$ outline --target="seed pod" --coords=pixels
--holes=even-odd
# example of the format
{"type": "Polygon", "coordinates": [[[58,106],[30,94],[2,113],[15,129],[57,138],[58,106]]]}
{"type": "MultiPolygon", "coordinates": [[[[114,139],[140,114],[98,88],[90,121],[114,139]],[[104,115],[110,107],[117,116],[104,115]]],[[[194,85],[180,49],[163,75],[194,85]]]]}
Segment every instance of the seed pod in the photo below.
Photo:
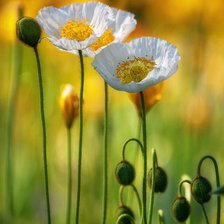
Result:
{"type": "Polygon", "coordinates": [[[193,181],[191,186],[191,190],[193,198],[200,204],[201,204],[205,203],[209,201],[211,197],[210,193],[212,189],[210,182],[205,178],[201,176],[197,176],[193,181]]]}
{"type": "Polygon", "coordinates": [[[41,34],[41,29],[39,25],[34,19],[28,17],[24,17],[20,19],[19,19],[16,24],[16,30],[18,38],[24,43],[32,47],[34,47],[38,44],[41,34]]]}
{"type": "Polygon", "coordinates": [[[121,215],[125,214],[129,215],[134,219],[135,219],[133,211],[128,206],[122,205],[117,208],[115,216],[117,220],[121,215]]]}
{"type": "Polygon", "coordinates": [[[127,161],[124,160],[122,161],[121,162],[117,164],[115,171],[116,178],[119,184],[124,185],[130,185],[133,181],[135,177],[135,171],[133,166],[127,161]]]}
{"type": "Polygon", "coordinates": [[[181,197],[177,197],[174,201],[172,205],[171,211],[172,209],[172,214],[174,218],[176,221],[182,223],[180,222],[185,222],[189,216],[190,214],[190,209],[191,211],[190,205],[186,198],[182,196],[181,197]]]}
{"type": "MultiPolygon", "coordinates": [[[[162,193],[166,190],[167,184],[167,175],[165,171],[160,167],[156,167],[155,170],[155,192],[158,193],[162,193]]],[[[148,184],[149,188],[151,188],[152,182],[152,169],[150,169],[148,175],[148,184]]]]}
{"type": "Polygon", "coordinates": [[[130,215],[126,214],[122,214],[122,215],[118,217],[116,224],[134,224],[134,220],[130,215]]]}

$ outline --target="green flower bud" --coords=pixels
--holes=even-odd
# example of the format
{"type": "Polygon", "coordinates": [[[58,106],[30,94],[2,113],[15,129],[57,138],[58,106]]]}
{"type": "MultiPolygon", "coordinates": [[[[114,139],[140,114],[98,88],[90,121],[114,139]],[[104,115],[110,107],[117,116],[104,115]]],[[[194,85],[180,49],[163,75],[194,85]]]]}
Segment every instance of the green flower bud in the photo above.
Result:
{"type": "Polygon", "coordinates": [[[197,176],[193,181],[191,186],[191,190],[193,198],[200,204],[201,204],[205,203],[209,201],[211,197],[210,193],[212,189],[210,182],[205,178],[201,176],[197,176]]]}
{"type": "Polygon", "coordinates": [[[133,166],[128,162],[124,160],[122,161],[121,162],[117,164],[115,171],[116,178],[119,184],[124,185],[130,185],[133,181],[135,177],[135,171],[133,166]]]}
{"type": "MultiPolygon", "coordinates": [[[[160,167],[156,167],[155,170],[155,192],[158,193],[162,193],[166,190],[167,184],[167,175],[165,171],[160,167]]],[[[152,169],[150,169],[148,175],[148,184],[149,188],[151,188],[152,182],[152,169]]]]}
{"type": "Polygon", "coordinates": [[[20,19],[19,19],[16,24],[16,30],[18,38],[24,43],[32,47],[34,47],[37,45],[41,35],[41,29],[39,25],[34,19],[28,17],[24,17],[20,19]]]}
{"type": "Polygon", "coordinates": [[[134,219],[135,218],[134,215],[133,211],[128,206],[122,205],[118,207],[116,211],[116,212],[115,216],[117,220],[121,215],[126,214],[130,216],[134,219]]]}
{"type": "Polygon", "coordinates": [[[127,214],[124,214],[120,216],[119,217],[117,220],[116,224],[134,224],[134,220],[131,216],[127,214]]]}
{"type": "Polygon", "coordinates": [[[174,201],[172,205],[172,214],[174,218],[177,222],[185,222],[189,216],[190,214],[190,210],[191,210],[189,202],[187,201],[185,197],[181,196],[182,197],[177,197],[174,201]]]}

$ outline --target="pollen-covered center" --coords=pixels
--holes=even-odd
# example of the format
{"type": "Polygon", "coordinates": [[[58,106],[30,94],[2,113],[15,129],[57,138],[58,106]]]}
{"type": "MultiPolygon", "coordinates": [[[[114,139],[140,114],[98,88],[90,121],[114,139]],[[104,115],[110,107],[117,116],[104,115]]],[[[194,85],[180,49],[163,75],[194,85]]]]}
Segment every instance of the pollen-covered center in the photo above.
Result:
{"type": "Polygon", "coordinates": [[[107,45],[112,42],[115,38],[112,33],[111,30],[112,29],[107,28],[104,34],[92,45],[90,47],[91,50],[95,51],[104,46],[107,45]]]}
{"type": "Polygon", "coordinates": [[[75,20],[71,19],[63,26],[65,27],[59,26],[60,29],[61,27],[60,35],[61,39],[63,37],[69,38],[68,39],[72,40],[76,39],[78,41],[83,41],[88,38],[93,34],[93,30],[89,24],[88,23],[88,19],[86,20],[81,20],[79,19],[75,20]]]}
{"type": "Polygon", "coordinates": [[[148,73],[154,69],[154,66],[157,64],[153,61],[153,57],[150,59],[148,59],[144,57],[134,57],[134,59],[132,60],[128,60],[118,64],[118,65],[116,69],[116,77],[119,78],[122,84],[127,84],[133,81],[135,82],[139,82],[143,80],[148,74],[148,73]]]}

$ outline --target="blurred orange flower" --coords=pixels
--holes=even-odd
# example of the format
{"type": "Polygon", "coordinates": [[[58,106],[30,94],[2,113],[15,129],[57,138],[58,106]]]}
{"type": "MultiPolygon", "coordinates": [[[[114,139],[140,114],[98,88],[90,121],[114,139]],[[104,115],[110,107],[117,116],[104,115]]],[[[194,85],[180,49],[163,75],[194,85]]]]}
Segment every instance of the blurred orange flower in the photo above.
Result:
{"type": "Polygon", "coordinates": [[[73,86],[69,84],[66,84],[61,87],[59,99],[59,106],[63,116],[66,124],[69,129],[72,125],[73,121],[79,114],[79,98],[75,91],[73,86]]]}
{"type": "MultiPolygon", "coordinates": [[[[163,84],[164,86],[163,82],[161,82],[155,85],[150,87],[143,91],[144,95],[145,109],[147,114],[148,111],[149,112],[153,105],[154,105],[161,100],[162,96],[163,84]]],[[[140,117],[142,113],[141,99],[140,94],[139,92],[135,93],[128,93],[128,95],[130,99],[134,104],[136,107],[137,111],[140,117]]]]}

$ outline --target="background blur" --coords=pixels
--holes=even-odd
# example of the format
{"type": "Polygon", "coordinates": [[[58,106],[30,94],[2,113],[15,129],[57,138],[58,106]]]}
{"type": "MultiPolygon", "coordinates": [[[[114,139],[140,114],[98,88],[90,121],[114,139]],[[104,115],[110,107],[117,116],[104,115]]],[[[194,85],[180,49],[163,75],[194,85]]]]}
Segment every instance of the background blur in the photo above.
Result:
{"type": "MultiPolygon", "coordinates": [[[[149,159],[152,147],[157,149],[159,163],[167,172],[169,179],[168,187],[165,193],[155,197],[154,224],[157,219],[156,210],[160,208],[164,210],[166,223],[174,223],[170,213],[170,207],[177,194],[177,186],[182,174],[188,174],[191,178],[195,177],[198,162],[202,156],[209,154],[215,157],[218,161],[221,174],[224,169],[223,159],[224,135],[224,80],[223,76],[224,66],[224,0],[165,0],[137,0],[105,0],[104,3],[134,13],[138,22],[136,30],[130,35],[129,39],[148,35],[165,39],[178,47],[181,57],[178,72],[165,82],[162,100],[148,113],[148,135],[149,159]]],[[[46,218],[42,150],[42,137],[39,108],[39,94],[36,65],[34,53],[30,48],[23,46],[23,61],[20,86],[17,100],[13,138],[14,188],[16,223],[20,224],[33,224],[46,223],[46,218]]],[[[65,223],[66,206],[67,158],[66,128],[58,107],[58,99],[60,86],[65,83],[72,83],[79,92],[79,80],[80,72],[78,56],[60,51],[44,39],[39,46],[43,74],[46,112],[48,145],[48,160],[50,184],[50,194],[54,224],[65,223]]],[[[104,82],[91,66],[92,59],[85,58],[85,115],[81,207],[80,224],[100,224],[102,216],[102,174],[104,95],[104,82]]],[[[38,10],[45,6],[52,5],[58,7],[74,2],[63,0],[24,0],[18,1],[0,0],[0,72],[0,143],[0,223],[4,223],[6,199],[5,190],[5,135],[8,105],[14,65],[15,25],[19,5],[23,6],[25,16],[36,17],[38,10]]],[[[118,192],[119,186],[116,182],[114,174],[114,168],[121,158],[121,148],[126,138],[138,136],[138,117],[134,106],[129,99],[126,93],[117,91],[109,88],[109,97],[109,180],[108,224],[115,223],[114,218],[115,211],[118,206],[118,192]]],[[[73,206],[75,201],[78,135],[78,119],[72,129],[73,153],[73,206]]],[[[198,204],[192,201],[191,223],[204,223],[202,212],[198,204]]],[[[201,173],[210,179],[214,189],[215,185],[213,165],[209,162],[205,162],[201,173]]],[[[210,203],[205,206],[211,223],[215,223],[216,211],[216,202],[213,198],[210,203]]],[[[137,201],[131,193],[127,192],[125,201],[133,208],[138,219],[137,201]]],[[[141,192],[141,160],[140,155],[136,162],[137,175],[135,184],[141,192]]],[[[128,150],[128,157],[132,162],[136,153],[134,143],[128,150]]],[[[224,177],[221,175],[221,182],[223,186],[224,177]]],[[[221,213],[223,218],[224,206],[221,213]]]]}

